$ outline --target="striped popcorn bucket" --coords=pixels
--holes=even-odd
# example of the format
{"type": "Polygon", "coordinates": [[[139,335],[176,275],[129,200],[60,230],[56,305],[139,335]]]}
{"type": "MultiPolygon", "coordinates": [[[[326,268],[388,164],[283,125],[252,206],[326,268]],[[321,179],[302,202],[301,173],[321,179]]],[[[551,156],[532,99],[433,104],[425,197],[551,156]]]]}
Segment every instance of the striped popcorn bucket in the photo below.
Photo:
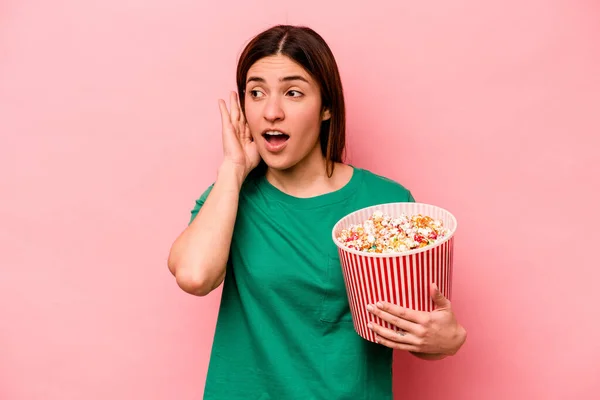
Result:
{"type": "Polygon", "coordinates": [[[432,282],[436,283],[443,295],[450,300],[452,286],[454,234],[457,227],[456,219],[451,213],[437,206],[413,202],[409,203],[392,203],[373,206],[358,210],[346,216],[337,222],[332,231],[333,240],[337,246],[355,330],[360,336],[369,341],[375,342],[375,334],[367,328],[368,323],[372,322],[390,329],[398,329],[389,323],[369,313],[366,308],[368,304],[374,304],[378,301],[383,301],[420,311],[432,311],[434,306],[429,289],[432,282]],[[362,223],[370,217],[376,209],[393,217],[403,214],[410,215],[419,214],[441,220],[450,233],[442,240],[432,245],[402,253],[368,253],[346,248],[337,238],[342,229],[347,228],[351,225],[362,223]]]}

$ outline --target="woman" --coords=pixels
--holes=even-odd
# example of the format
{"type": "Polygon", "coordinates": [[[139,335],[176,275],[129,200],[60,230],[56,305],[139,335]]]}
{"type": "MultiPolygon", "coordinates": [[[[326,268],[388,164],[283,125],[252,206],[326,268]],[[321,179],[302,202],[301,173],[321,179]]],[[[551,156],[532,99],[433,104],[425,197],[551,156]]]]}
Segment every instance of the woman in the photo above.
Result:
{"type": "Polygon", "coordinates": [[[439,359],[457,352],[466,338],[466,332],[455,319],[449,302],[432,286],[431,293],[438,308],[430,313],[413,311],[390,304],[372,305],[370,311],[397,326],[403,334],[374,325],[379,344],[366,341],[354,331],[336,247],[330,236],[333,225],[345,215],[357,209],[380,203],[414,201],[410,192],[400,184],[367,171],[342,163],[345,144],[345,108],[341,82],[335,59],[325,41],[315,32],[305,27],[275,26],[257,36],[247,45],[240,58],[237,70],[237,93],[231,94],[229,111],[223,100],[219,100],[222,121],[223,159],[214,182],[196,202],[189,225],[173,244],[167,263],[179,286],[188,293],[203,297],[225,281],[203,399],[286,399],[392,399],[392,349],[406,350],[422,359],[439,359]]]}

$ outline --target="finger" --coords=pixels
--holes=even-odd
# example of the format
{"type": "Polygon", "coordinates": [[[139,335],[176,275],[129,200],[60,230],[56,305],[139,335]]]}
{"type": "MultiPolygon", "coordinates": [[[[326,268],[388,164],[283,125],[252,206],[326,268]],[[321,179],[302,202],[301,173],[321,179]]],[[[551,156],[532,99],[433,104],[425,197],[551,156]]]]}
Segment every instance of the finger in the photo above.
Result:
{"type": "Polygon", "coordinates": [[[241,129],[241,133],[240,134],[241,138],[247,141],[253,141],[253,140],[248,123],[244,123],[244,124],[241,129]]]}
{"type": "Polygon", "coordinates": [[[239,97],[238,98],[238,103],[237,101],[239,112],[239,116],[240,136],[241,138],[247,141],[253,141],[252,138],[250,131],[249,126],[246,120],[245,115],[242,109],[241,104],[239,97]]]}
{"type": "Polygon", "coordinates": [[[223,129],[227,128],[231,126],[231,119],[224,100],[220,99],[219,99],[218,103],[219,105],[221,116],[222,123],[222,127],[223,129]]]}
{"type": "Polygon", "coordinates": [[[430,293],[431,297],[436,307],[436,309],[445,309],[450,308],[450,301],[444,296],[443,295],[435,283],[431,283],[430,293]]]}
{"type": "Polygon", "coordinates": [[[383,320],[400,329],[404,331],[409,332],[416,335],[420,328],[418,324],[408,321],[386,312],[375,308],[375,309],[372,313],[383,320]]]}
{"type": "Polygon", "coordinates": [[[390,329],[386,328],[374,323],[369,323],[368,328],[372,330],[375,334],[380,336],[391,341],[401,343],[415,345],[415,346],[419,344],[420,339],[409,333],[401,329],[395,330],[390,329]]]}
{"type": "Polygon", "coordinates": [[[411,344],[401,343],[389,340],[384,337],[377,335],[376,335],[375,339],[377,343],[393,349],[409,351],[417,352],[418,348],[415,346],[411,344]]]}
{"type": "Polygon", "coordinates": [[[230,97],[230,98],[231,120],[233,124],[235,124],[239,122],[240,115],[238,103],[237,94],[236,93],[232,91],[230,97]]]}
{"type": "Polygon", "coordinates": [[[238,104],[240,115],[240,122],[244,125],[246,124],[246,120],[244,111],[242,109],[241,105],[241,101],[239,97],[238,98],[238,104]]]}
{"type": "MultiPolygon", "coordinates": [[[[386,314],[390,314],[400,320],[408,321],[414,324],[418,324],[423,325],[428,319],[428,312],[418,311],[392,304],[384,301],[379,301],[381,302],[377,302],[375,310],[382,311],[386,314]]],[[[409,329],[401,328],[407,330],[409,329]]]]}

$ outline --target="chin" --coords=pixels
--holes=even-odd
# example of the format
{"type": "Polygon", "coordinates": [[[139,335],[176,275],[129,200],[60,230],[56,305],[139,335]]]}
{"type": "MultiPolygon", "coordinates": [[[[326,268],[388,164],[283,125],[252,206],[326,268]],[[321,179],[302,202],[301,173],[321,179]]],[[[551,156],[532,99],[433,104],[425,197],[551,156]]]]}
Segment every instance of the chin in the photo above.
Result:
{"type": "Polygon", "coordinates": [[[287,162],[270,162],[266,160],[265,161],[265,165],[266,163],[267,167],[273,170],[284,171],[289,169],[295,165],[295,164],[287,162]]]}
{"type": "Polygon", "coordinates": [[[279,155],[280,156],[274,156],[269,154],[266,156],[261,156],[262,160],[264,161],[268,168],[275,170],[282,171],[292,168],[296,164],[287,157],[279,155]]]}

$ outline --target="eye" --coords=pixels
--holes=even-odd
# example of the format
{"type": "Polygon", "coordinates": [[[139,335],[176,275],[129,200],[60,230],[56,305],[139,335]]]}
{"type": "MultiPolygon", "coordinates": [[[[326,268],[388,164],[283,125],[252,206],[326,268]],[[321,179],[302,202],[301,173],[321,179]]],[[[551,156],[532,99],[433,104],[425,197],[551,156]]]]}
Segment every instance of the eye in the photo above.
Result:
{"type": "Polygon", "coordinates": [[[260,91],[256,89],[252,90],[250,90],[249,93],[252,98],[259,98],[265,95],[260,91]]]}
{"type": "Polygon", "coordinates": [[[291,97],[300,97],[304,94],[297,90],[291,90],[286,93],[289,95],[291,95],[291,97]]]}

